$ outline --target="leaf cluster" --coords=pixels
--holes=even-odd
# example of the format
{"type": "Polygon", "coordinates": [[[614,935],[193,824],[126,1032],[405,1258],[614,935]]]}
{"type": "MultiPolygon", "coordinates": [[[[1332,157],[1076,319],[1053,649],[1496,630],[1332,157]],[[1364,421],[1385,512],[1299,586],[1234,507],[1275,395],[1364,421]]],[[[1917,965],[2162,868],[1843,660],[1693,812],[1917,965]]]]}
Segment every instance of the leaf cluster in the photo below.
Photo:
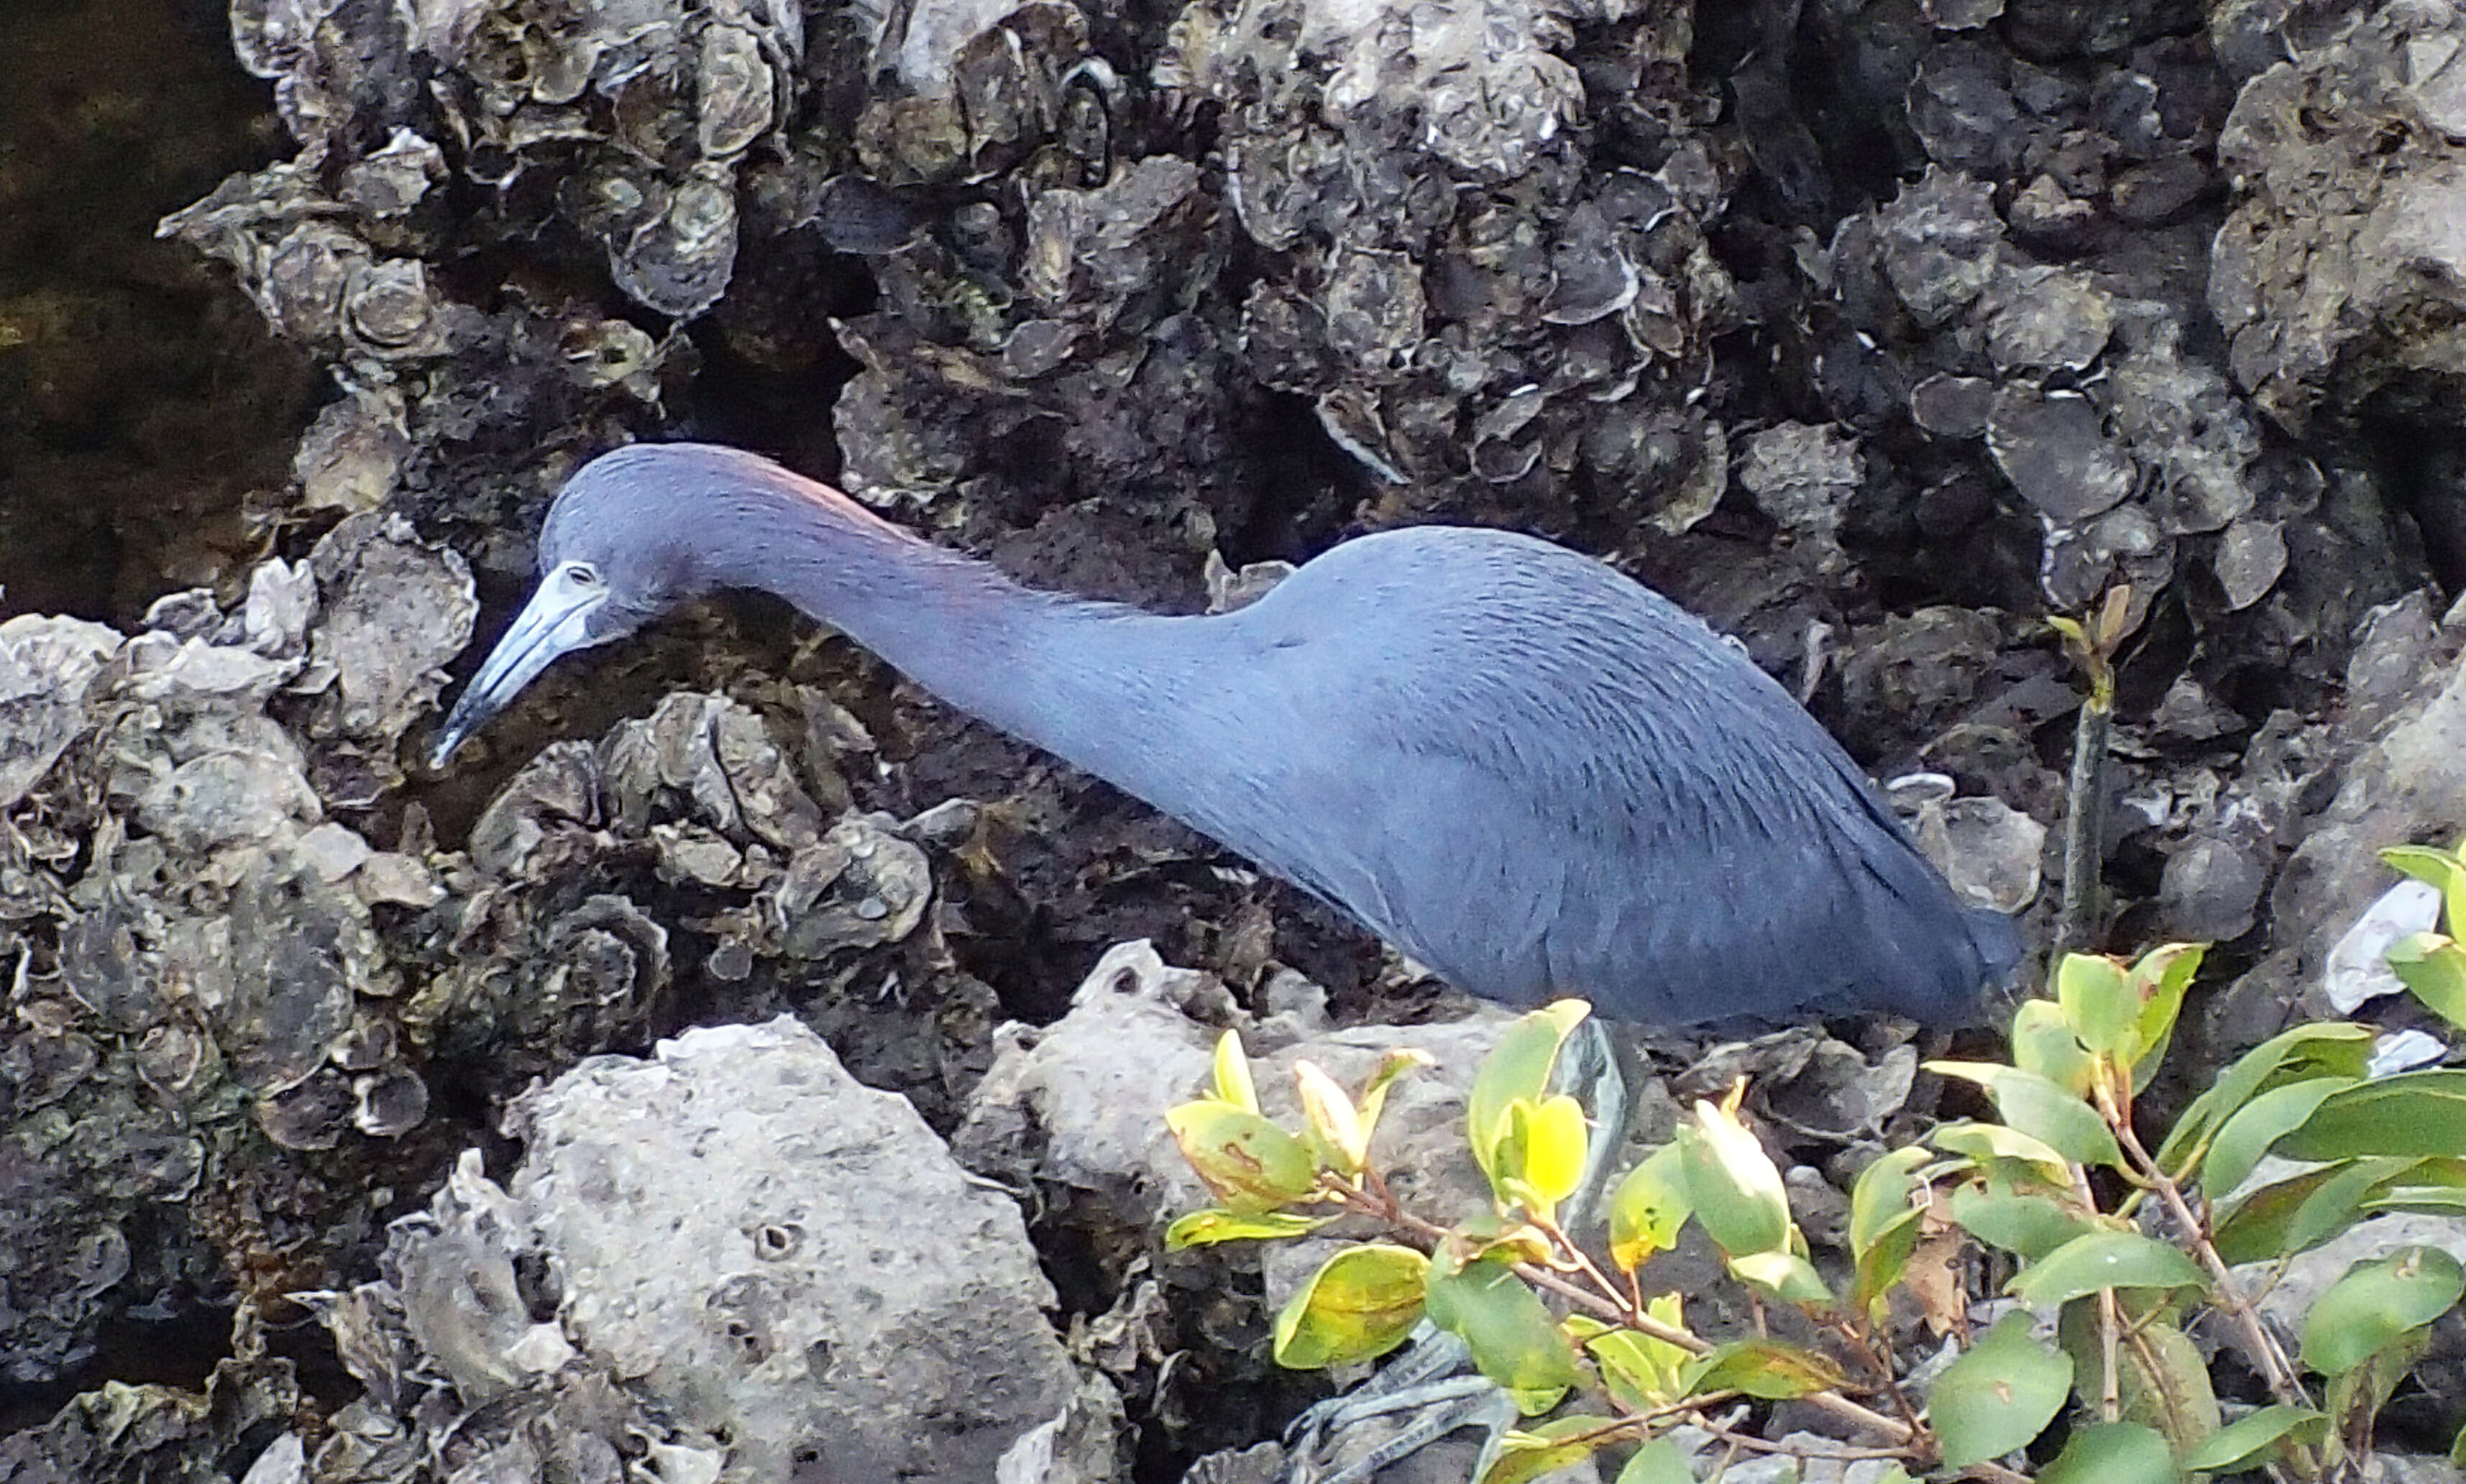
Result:
{"type": "MultiPolygon", "coordinates": [[[[1718,1420],[1738,1402],[1801,1400],[1839,1425],[1848,1456],[1891,1457],[1904,1470],[2014,1480],[2003,1460],[2035,1448],[2051,1479],[2164,1484],[2197,1473],[2264,1469],[2283,1478],[2350,1477],[2370,1450],[2373,1419],[2466,1285],[2455,1258],[2425,1247],[2353,1265],[2304,1314],[2293,1354],[2255,1311],[2244,1264],[2284,1265],[2380,1211],[2466,1212],[2466,1070],[2367,1074],[2373,1032],[2345,1023],[2300,1025],[2244,1054],[2199,1095],[2153,1151],[2141,1138],[2134,1104],[2157,1073],[2203,950],[2169,944],[2132,961],[2068,954],[2053,967],[2050,995],[2017,1008],[2006,1062],[1931,1062],[1933,1071],[1976,1088],[1994,1116],[1952,1121],[1870,1163],[1851,1189],[1847,1264],[1818,1268],[1777,1166],[1742,1113],[1744,1087],[1694,1105],[1670,1140],[1626,1174],[1610,1196],[1604,1249],[1589,1252],[1560,1224],[1593,1154],[1582,1108],[1549,1084],[1558,1053],[1587,1009],[1565,1001],[1518,1020],[1481,1068],[1467,1101],[1467,1140],[1491,1187],[1491,1205],[1446,1225],[1393,1200],[1369,1152],[1387,1090],[1421,1060],[1400,1051],[1355,1093],[1306,1063],[1296,1069],[1303,1123],[1288,1130],[1263,1114],[1238,1038],[1220,1043],[1212,1094],[1168,1114],[1179,1147],[1221,1203],[1173,1224],[1172,1246],[1303,1235],[1346,1213],[1378,1218],[1393,1239],[1343,1247],[1288,1301],[1275,1325],[1276,1359],[1297,1368],[1368,1360],[1397,1347],[1423,1319],[1456,1335],[1531,1422],[1491,1441],[1482,1484],[1516,1484],[1612,1445],[1634,1445],[1620,1484],[1685,1484],[1687,1466],[1664,1433],[1685,1421],[1742,1448],[1772,1449],[1718,1420]],[[1717,1340],[1692,1328],[1680,1293],[1648,1292],[1648,1262],[1693,1224],[1753,1301],[1758,1332],[1717,1340]],[[1993,1324],[1970,1335],[1920,1397],[1892,1317],[1896,1292],[1958,1333],[1971,1315],[1941,1276],[1973,1252],[2007,1278],[1993,1324]],[[2224,1334],[2269,1388],[2268,1403],[2229,1422],[2194,1332],[2224,1334]],[[1761,1321],[1774,1309],[1799,1310],[1811,1340],[1777,1338],[1761,1321]]],[[[2410,936],[2388,955],[2399,978],[2436,1014],[2466,1026],[2466,863],[2456,851],[2408,847],[2387,859],[2445,892],[2448,933],[2410,936]]]]}

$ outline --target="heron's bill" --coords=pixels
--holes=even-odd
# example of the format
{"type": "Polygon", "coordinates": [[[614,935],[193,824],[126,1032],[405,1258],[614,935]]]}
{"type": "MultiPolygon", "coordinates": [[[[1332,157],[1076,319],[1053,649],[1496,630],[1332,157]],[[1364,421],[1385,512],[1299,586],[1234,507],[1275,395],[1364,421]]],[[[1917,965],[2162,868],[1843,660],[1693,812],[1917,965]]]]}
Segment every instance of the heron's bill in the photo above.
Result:
{"type": "Polygon", "coordinates": [[[559,656],[593,644],[587,620],[608,596],[604,586],[576,582],[560,567],[546,577],[478,671],[440,729],[432,750],[431,766],[441,768],[455,751],[559,656]]]}

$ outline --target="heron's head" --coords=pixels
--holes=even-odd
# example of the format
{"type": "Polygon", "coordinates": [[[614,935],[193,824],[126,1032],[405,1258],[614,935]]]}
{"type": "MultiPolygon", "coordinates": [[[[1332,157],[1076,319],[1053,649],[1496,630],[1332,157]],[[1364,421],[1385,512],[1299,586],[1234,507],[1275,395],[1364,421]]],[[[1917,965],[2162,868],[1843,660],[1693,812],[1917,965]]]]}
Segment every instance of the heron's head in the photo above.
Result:
{"type": "Polygon", "coordinates": [[[431,766],[438,766],[559,656],[625,638],[678,603],[702,595],[717,584],[707,569],[695,509],[715,484],[744,473],[735,465],[765,462],[732,450],[693,443],[626,447],[594,461],[575,474],[555,498],[543,527],[537,551],[541,580],[529,599],[475,675],[435,739],[431,766]]]}

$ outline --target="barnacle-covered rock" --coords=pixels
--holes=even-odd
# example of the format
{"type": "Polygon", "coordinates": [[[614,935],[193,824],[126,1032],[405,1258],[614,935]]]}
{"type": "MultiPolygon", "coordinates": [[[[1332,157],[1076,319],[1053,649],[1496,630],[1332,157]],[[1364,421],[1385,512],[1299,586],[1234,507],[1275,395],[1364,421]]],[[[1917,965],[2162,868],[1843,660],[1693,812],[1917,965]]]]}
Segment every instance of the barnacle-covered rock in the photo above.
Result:
{"type": "Polygon", "coordinates": [[[142,1478],[185,1484],[246,1478],[254,1484],[294,1484],[304,1477],[298,1468],[303,1449],[289,1425],[307,1404],[289,1360],[256,1355],[217,1361],[199,1391],[114,1381],[75,1397],[42,1426],[0,1438],[0,1477],[30,1481],[116,1478],[142,1478]]]}
{"type": "Polygon", "coordinates": [[[415,718],[432,710],[445,682],[443,665],[469,643],[478,610],[468,568],[456,551],[418,540],[404,519],[367,514],[348,517],[318,544],[308,560],[325,596],[323,616],[310,649],[310,670],[302,686],[323,694],[311,731],[352,741],[363,750],[389,754],[415,718]]]}
{"type": "Polygon", "coordinates": [[[0,1047],[0,1164],[37,1173],[16,1184],[0,1242],[26,1257],[0,1280],[0,1345],[19,1381],[47,1382],[88,1353],[98,1327],[117,1313],[219,1293],[217,1272],[325,1260],[325,1234],[291,1222],[289,1180],[273,1149],[329,1150],[350,1139],[409,1134],[427,1114],[419,1047],[393,1033],[403,972],[372,905],[434,907],[441,888],[418,860],[371,845],[344,771],[284,725],[305,686],[338,706],[367,705],[365,738],[388,742],[435,696],[435,663],[467,639],[473,606],[458,563],[369,516],[330,536],[306,562],[265,561],[228,612],[203,590],[168,596],[133,638],[73,620],[15,618],[0,629],[0,896],[39,937],[7,940],[16,971],[0,1047]],[[247,1222],[191,1220],[192,1204],[252,1203],[247,1222]],[[265,1248],[216,1253],[213,1245],[276,1226],[265,1248]]]}
{"type": "Polygon", "coordinates": [[[886,818],[851,815],[838,821],[818,843],[796,851],[775,883],[751,905],[750,913],[757,939],[768,951],[816,960],[843,950],[878,947],[903,940],[916,930],[930,900],[931,875],[926,854],[918,845],[888,829],[886,818]]]}
{"type": "Polygon", "coordinates": [[[1159,78],[1223,104],[1228,197],[1252,240],[1281,256],[1243,306],[1243,355],[1261,383],[1309,397],[1333,439],[1413,506],[1491,504],[1569,478],[1668,520],[1716,451],[1682,393],[1714,330],[1730,312],[1728,278],[1709,255],[1680,158],[1659,169],[1584,170],[1585,85],[1572,61],[1575,18],[1625,24],[1632,43],[1622,62],[1642,70],[1676,56],[1678,26],[1646,6],[1340,6],[1307,0],[1199,0],[1182,10],[1159,78]],[[1390,35],[1406,28],[1415,42],[1400,55],[1390,35]]]}
{"type": "MultiPolygon", "coordinates": [[[[705,1028],[661,1044],[655,1061],[599,1057],[518,1100],[509,1119],[526,1159],[500,1187],[468,1153],[428,1211],[395,1224],[379,1280],[327,1299],[324,1318],[370,1395],[318,1457],[321,1472],[390,1448],[389,1435],[420,1435],[494,1469],[545,1466],[544,1450],[581,1461],[648,1448],[670,1476],[785,1480],[798,1464],[838,1474],[973,1481],[1009,1474],[999,1460],[1025,1436],[1083,1402],[1082,1387],[1042,1311],[1053,1302],[1014,1203],[963,1173],[905,1101],[857,1085],[821,1040],[785,1017],[768,1024],[705,1028]]],[[[1123,1476],[1110,1456],[1093,1478],[1123,1476]]]]}
{"type": "Polygon", "coordinates": [[[654,818],[683,818],[727,836],[748,837],[783,853],[815,843],[823,830],[821,812],[801,786],[784,751],[771,737],[760,717],[722,696],[680,693],[667,696],[648,719],[620,723],[599,749],[600,788],[613,825],[627,833],[641,833],[654,818]]]}
{"type": "Polygon", "coordinates": [[[67,618],[21,615],[0,622],[0,810],[13,807],[48,772],[89,723],[85,691],[109,656],[122,647],[123,636],[103,625],[67,618]]]}
{"type": "Polygon", "coordinates": [[[1820,571],[1837,572],[1848,564],[1837,538],[1846,506],[1865,480],[1856,441],[1827,428],[1786,422],[1756,434],[1748,441],[1737,471],[1738,480],[1768,517],[1803,543],[1820,571]]]}
{"type": "Polygon", "coordinates": [[[2246,193],[2216,236],[2208,281],[2208,304],[2228,336],[2233,375],[2275,419],[2298,431],[2321,408],[2353,413],[2386,397],[2388,411],[2410,416],[2447,416],[2466,384],[2466,18],[2453,7],[2394,5],[2352,11],[2338,34],[2287,55],[2245,84],[2218,139],[2219,167],[2239,176],[2246,193]]]}

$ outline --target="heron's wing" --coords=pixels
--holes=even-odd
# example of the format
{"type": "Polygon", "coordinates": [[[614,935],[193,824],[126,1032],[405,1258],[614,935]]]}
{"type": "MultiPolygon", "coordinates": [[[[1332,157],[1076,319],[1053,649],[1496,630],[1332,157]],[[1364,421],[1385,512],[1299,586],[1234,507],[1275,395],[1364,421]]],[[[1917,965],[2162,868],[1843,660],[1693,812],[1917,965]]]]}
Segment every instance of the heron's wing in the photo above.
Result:
{"type": "Polygon", "coordinates": [[[1356,907],[1383,933],[1460,986],[1515,1004],[1579,994],[1618,1018],[1670,1024],[1886,1009],[1942,1019],[1976,986],[1976,970],[1949,960],[1962,954],[1962,924],[1941,920],[1944,889],[1920,858],[1837,837],[1762,832],[1713,842],[1682,832],[1621,828],[1614,804],[1593,821],[1535,812],[1527,793],[1460,756],[1430,755],[1387,769],[1397,787],[1380,791],[1365,840],[1380,917],[1356,907]]]}

